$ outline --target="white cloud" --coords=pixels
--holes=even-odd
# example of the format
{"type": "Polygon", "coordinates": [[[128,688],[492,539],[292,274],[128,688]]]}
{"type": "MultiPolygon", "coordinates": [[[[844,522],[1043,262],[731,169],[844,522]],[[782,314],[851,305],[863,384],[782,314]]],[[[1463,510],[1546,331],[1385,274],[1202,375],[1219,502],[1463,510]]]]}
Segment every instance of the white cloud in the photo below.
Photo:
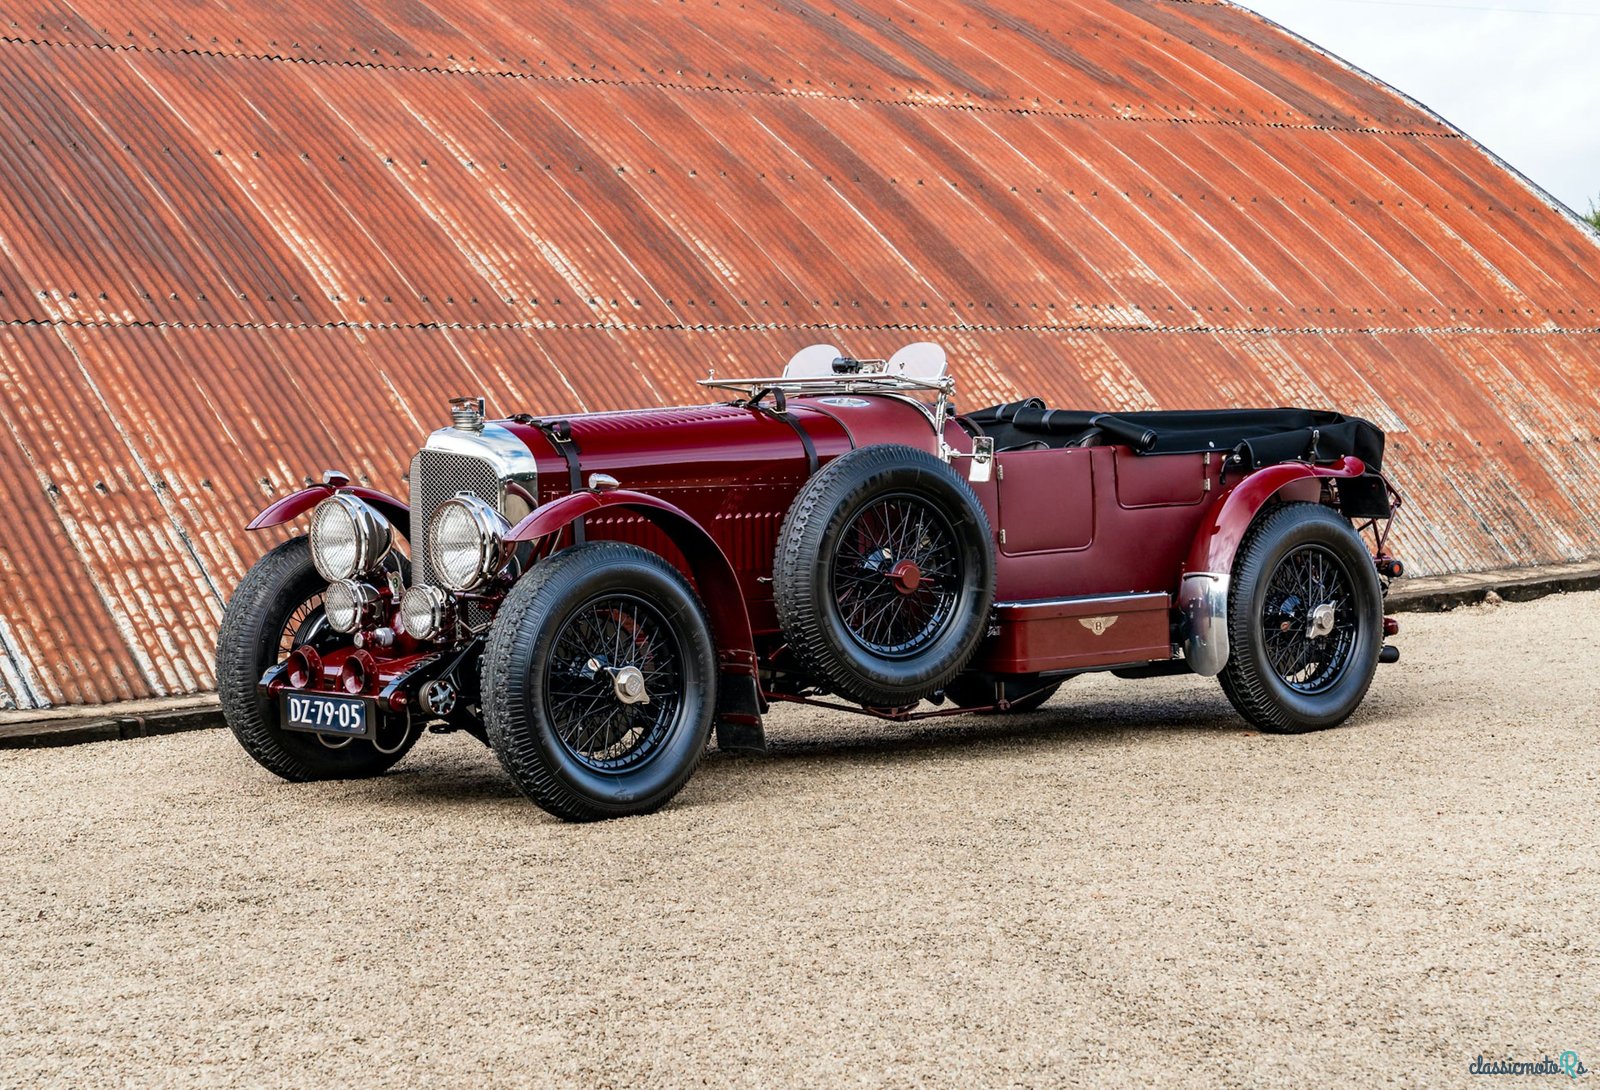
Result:
{"type": "Polygon", "coordinates": [[[1245,5],[1388,83],[1439,114],[1580,213],[1600,201],[1600,0],[1439,0],[1404,3],[1380,0],[1247,0],[1245,5]]]}

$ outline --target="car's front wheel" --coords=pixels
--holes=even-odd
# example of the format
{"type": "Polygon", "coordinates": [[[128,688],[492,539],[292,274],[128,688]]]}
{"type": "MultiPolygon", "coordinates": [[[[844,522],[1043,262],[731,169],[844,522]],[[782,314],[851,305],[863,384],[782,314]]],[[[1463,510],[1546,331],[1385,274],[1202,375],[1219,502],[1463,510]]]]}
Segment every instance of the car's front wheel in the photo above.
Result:
{"type": "Polygon", "coordinates": [[[1372,681],[1382,643],[1382,597],[1372,559],[1349,521],[1332,509],[1313,503],[1288,503],[1265,512],[1247,534],[1235,564],[1230,591],[1228,627],[1232,652],[1219,678],[1225,694],[1240,714],[1261,730],[1276,733],[1296,733],[1332,727],[1345,720],[1361,702],[1372,681]]]}
{"type": "Polygon", "coordinates": [[[323,618],[322,598],[327,585],[313,567],[307,537],[294,537],[267,553],[249,570],[227,605],[219,635],[217,658],[217,684],[225,722],[247,753],[265,768],[290,782],[361,778],[381,774],[402,758],[419,736],[408,720],[389,726],[374,739],[341,738],[281,729],[278,702],[262,695],[257,685],[268,668],[283,661],[297,647],[307,644],[325,651],[347,638],[329,628],[323,618]]]}
{"type": "Polygon", "coordinates": [[[599,542],[568,549],[536,565],[510,592],[494,620],[484,658],[485,719],[489,741],[517,786],[540,807],[565,820],[584,821],[647,813],[665,804],[690,778],[706,746],[716,704],[716,656],[703,608],[685,578],[659,556],[628,544],[599,542]]]}

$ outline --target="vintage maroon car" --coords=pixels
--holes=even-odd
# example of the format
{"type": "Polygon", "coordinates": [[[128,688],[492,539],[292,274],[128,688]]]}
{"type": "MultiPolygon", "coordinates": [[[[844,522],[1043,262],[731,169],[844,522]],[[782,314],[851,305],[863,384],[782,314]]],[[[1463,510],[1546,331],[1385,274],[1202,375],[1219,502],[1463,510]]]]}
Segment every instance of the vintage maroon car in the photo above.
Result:
{"type": "Polygon", "coordinates": [[[1382,597],[1401,565],[1383,547],[1398,497],[1381,473],[1383,433],[1364,420],[1304,409],[1104,413],[1048,408],[1036,399],[960,414],[940,347],[916,343],[885,360],[855,360],[824,344],[799,353],[779,377],[706,381],[732,399],[694,407],[486,421],[481,399],[454,398],[451,426],[433,432],[409,467],[410,504],[327,472],[322,483],[274,502],[249,525],[257,530],[309,515],[309,534],[286,540],[254,565],[229,603],[219,642],[218,681],[229,726],[257,762],[290,781],[374,775],[398,761],[424,731],[466,730],[491,745],[521,791],[567,820],[638,814],[663,805],[690,777],[715,726],[721,748],[763,749],[763,714],[774,701],[810,702],[885,718],[1035,710],[1072,674],[1103,669],[1134,678],[1187,672],[1218,677],[1231,704],[1261,730],[1287,733],[1336,725],[1359,705],[1380,662],[1396,659],[1382,597]]]}

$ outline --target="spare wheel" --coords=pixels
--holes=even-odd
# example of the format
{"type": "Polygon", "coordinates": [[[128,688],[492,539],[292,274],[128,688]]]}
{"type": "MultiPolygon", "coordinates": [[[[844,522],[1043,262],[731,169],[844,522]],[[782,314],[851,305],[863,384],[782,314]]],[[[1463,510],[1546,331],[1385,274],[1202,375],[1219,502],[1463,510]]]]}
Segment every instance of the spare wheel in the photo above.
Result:
{"type": "Polygon", "coordinates": [[[968,484],[932,453],[901,445],[873,445],[841,455],[812,477],[798,494],[780,530],[774,565],[775,608],[789,647],[819,684],[846,698],[873,707],[904,707],[940,690],[968,664],[984,635],[993,598],[994,552],[988,519],[968,484]]]}

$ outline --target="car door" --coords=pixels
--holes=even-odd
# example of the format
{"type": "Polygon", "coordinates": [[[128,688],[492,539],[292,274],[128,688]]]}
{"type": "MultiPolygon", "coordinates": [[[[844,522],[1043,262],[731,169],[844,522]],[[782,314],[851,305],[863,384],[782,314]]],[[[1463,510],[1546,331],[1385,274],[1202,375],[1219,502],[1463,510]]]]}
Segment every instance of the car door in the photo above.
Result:
{"type": "Polygon", "coordinates": [[[1081,550],[1093,543],[1095,529],[1093,451],[1087,447],[1046,450],[1014,451],[997,454],[996,483],[1000,524],[997,535],[1001,553],[1010,556],[1081,550]]]}

